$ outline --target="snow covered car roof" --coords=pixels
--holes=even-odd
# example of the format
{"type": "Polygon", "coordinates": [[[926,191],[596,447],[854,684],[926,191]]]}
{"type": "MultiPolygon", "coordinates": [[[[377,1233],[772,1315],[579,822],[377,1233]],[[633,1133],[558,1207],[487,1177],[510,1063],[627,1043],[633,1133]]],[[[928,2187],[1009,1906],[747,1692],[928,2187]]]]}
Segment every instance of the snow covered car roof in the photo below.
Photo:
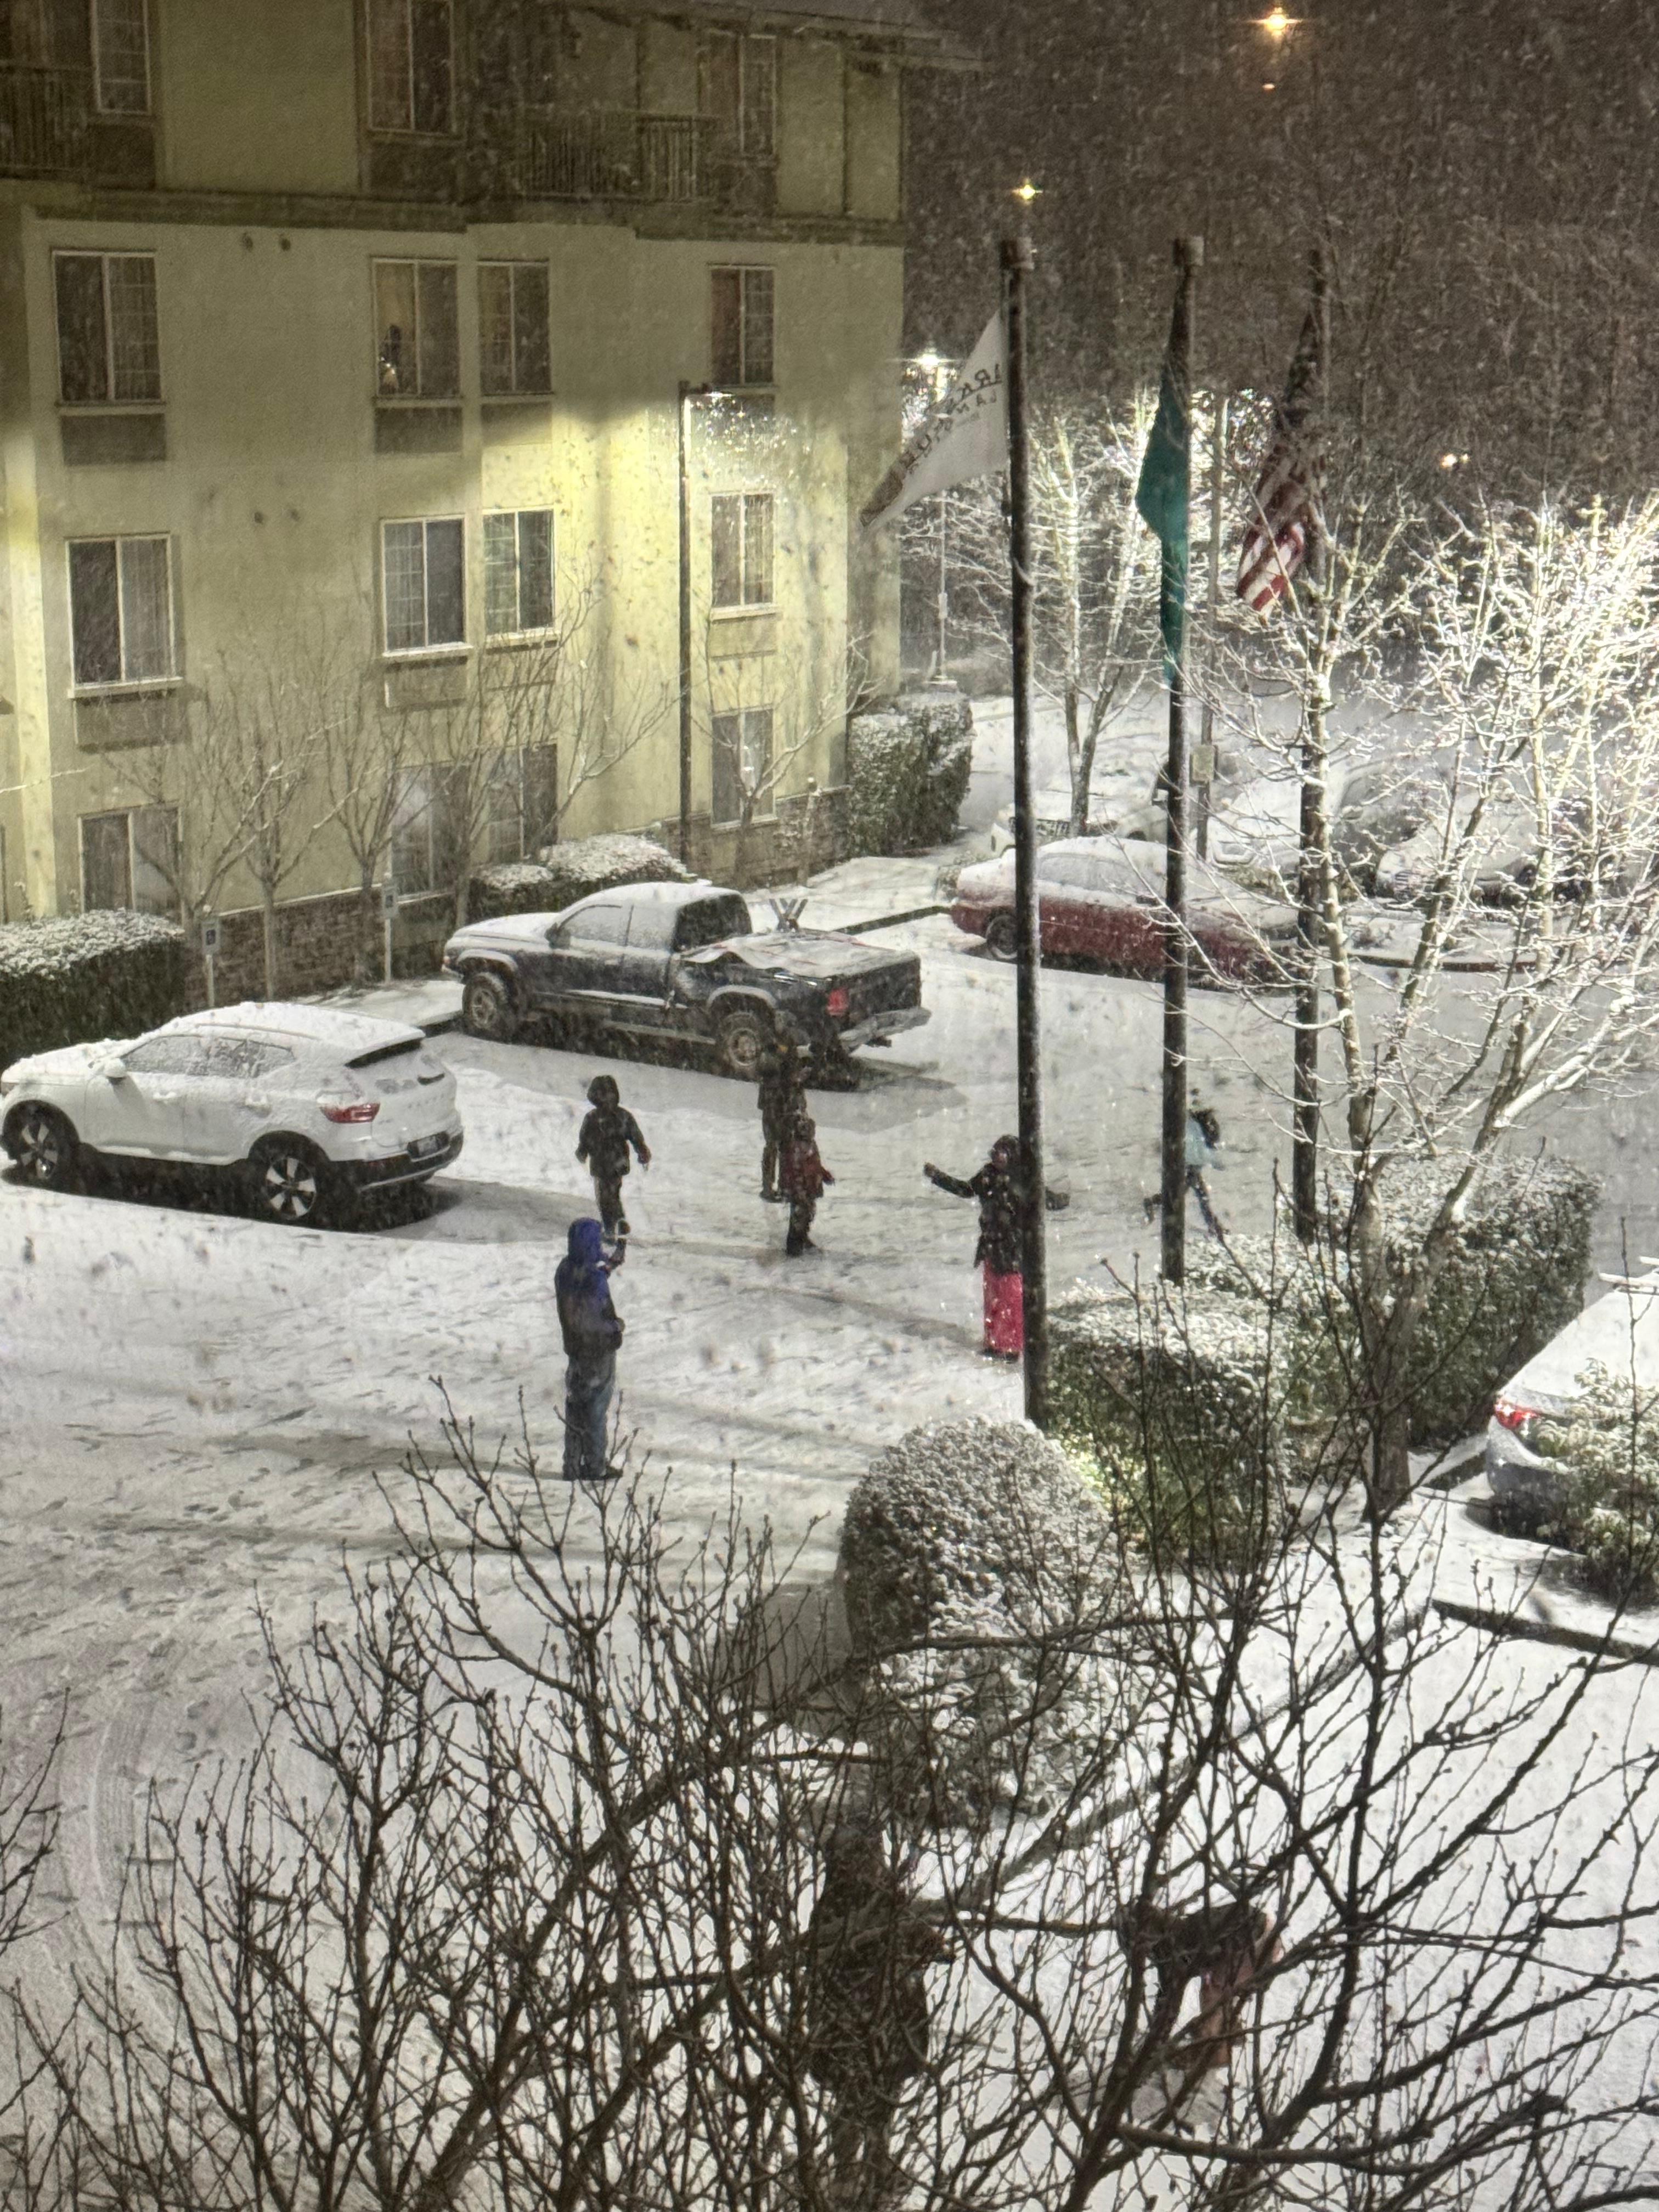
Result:
{"type": "Polygon", "coordinates": [[[348,1058],[363,1052],[404,1043],[425,1042],[425,1032],[416,1026],[320,1006],[283,1002],[242,1002],[236,1005],[190,1013],[164,1025],[165,1031],[198,1033],[223,1030],[283,1037],[288,1042],[304,1042],[348,1058]]]}

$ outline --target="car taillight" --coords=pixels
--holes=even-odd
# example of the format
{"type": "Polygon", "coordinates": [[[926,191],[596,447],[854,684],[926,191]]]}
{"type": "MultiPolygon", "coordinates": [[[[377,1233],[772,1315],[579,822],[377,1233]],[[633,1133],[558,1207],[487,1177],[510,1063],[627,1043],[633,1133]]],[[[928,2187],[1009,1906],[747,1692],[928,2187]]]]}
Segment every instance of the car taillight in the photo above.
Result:
{"type": "Polygon", "coordinates": [[[373,1121],[380,1109],[380,1101],[368,1098],[350,1099],[323,1097],[318,1103],[325,1118],[336,1124],[366,1124],[373,1121]]]}
{"type": "Polygon", "coordinates": [[[832,1019],[844,1018],[850,1011],[851,1001],[849,990],[842,987],[837,987],[831,989],[827,998],[827,1010],[832,1019]]]}

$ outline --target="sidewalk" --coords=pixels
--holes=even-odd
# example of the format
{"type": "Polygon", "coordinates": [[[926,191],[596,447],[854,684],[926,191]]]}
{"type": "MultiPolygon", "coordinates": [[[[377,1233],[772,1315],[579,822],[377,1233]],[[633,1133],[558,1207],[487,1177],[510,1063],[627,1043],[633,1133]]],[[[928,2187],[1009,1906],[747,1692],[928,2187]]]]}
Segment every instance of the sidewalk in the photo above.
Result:
{"type": "Polygon", "coordinates": [[[375,986],[351,986],[315,995],[310,1002],[339,1008],[374,1018],[418,1026],[432,1036],[459,1027],[462,991],[460,982],[448,977],[438,975],[422,978],[408,978],[375,986]]]}

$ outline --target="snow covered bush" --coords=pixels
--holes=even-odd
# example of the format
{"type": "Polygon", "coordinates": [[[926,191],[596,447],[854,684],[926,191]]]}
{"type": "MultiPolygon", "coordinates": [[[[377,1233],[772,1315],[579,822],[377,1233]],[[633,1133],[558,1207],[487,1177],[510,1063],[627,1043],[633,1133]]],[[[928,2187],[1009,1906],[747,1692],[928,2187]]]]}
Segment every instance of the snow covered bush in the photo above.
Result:
{"type": "Polygon", "coordinates": [[[855,1659],[863,1663],[870,1733],[930,1820],[959,1819],[1014,1800],[1040,1805],[1064,1784],[1073,1733],[1091,1701],[1074,1698],[1080,1643],[1116,1585],[1118,1554],[1109,1516],[1058,1447],[1025,1427],[975,1420],[921,1427],[878,1457],[853,1492],[843,1525],[838,1565],[855,1659]]]}
{"type": "Polygon", "coordinates": [[[105,1037],[130,1036],[174,1018],[185,1006],[185,934],[179,926],[162,918],[125,910],[100,910],[77,916],[0,926],[0,1066],[26,1055],[105,1037]]]}
{"type": "Polygon", "coordinates": [[[1566,1420],[1545,1425],[1536,1449],[1559,1468],[1563,1501],[1543,1532],[1583,1554],[1593,1586],[1616,1604],[1646,1604],[1659,1599],[1659,1401],[1635,1389],[1628,1375],[1617,1376],[1598,1363],[1579,1377],[1582,1391],[1566,1420]]]}
{"type": "Polygon", "coordinates": [[[972,712],[965,698],[949,695],[890,703],[853,718],[848,732],[848,826],[851,853],[887,854],[927,848],[949,841],[967,791],[972,761],[972,712]]]}
{"type": "Polygon", "coordinates": [[[592,893],[630,884],[690,881],[690,872],[674,855],[651,840],[630,835],[607,834],[547,847],[537,861],[495,864],[477,872],[469,888],[468,911],[475,920],[526,913],[557,911],[592,893]]]}

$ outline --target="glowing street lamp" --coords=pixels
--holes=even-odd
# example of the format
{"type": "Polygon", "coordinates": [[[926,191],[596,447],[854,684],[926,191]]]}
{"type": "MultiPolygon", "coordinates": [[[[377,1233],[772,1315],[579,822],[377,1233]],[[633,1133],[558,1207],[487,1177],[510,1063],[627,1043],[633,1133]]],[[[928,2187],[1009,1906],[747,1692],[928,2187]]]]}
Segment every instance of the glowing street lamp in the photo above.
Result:
{"type": "MultiPolygon", "coordinates": [[[[937,601],[937,650],[929,678],[940,683],[947,682],[948,564],[948,492],[942,490],[939,496],[939,556],[937,601]]],[[[955,364],[931,345],[910,364],[927,379],[934,405],[943,401],[954,373],[955,364]]]]}
{"type": "Polygon", "coordinates": [[[1297,26],[1298,20],[1291,16],[1282,6],[1275,5],[1265,17],[1257,20],[1257,26],[1276,42],[1284,40],[1291,30],[1297,26]]]}

